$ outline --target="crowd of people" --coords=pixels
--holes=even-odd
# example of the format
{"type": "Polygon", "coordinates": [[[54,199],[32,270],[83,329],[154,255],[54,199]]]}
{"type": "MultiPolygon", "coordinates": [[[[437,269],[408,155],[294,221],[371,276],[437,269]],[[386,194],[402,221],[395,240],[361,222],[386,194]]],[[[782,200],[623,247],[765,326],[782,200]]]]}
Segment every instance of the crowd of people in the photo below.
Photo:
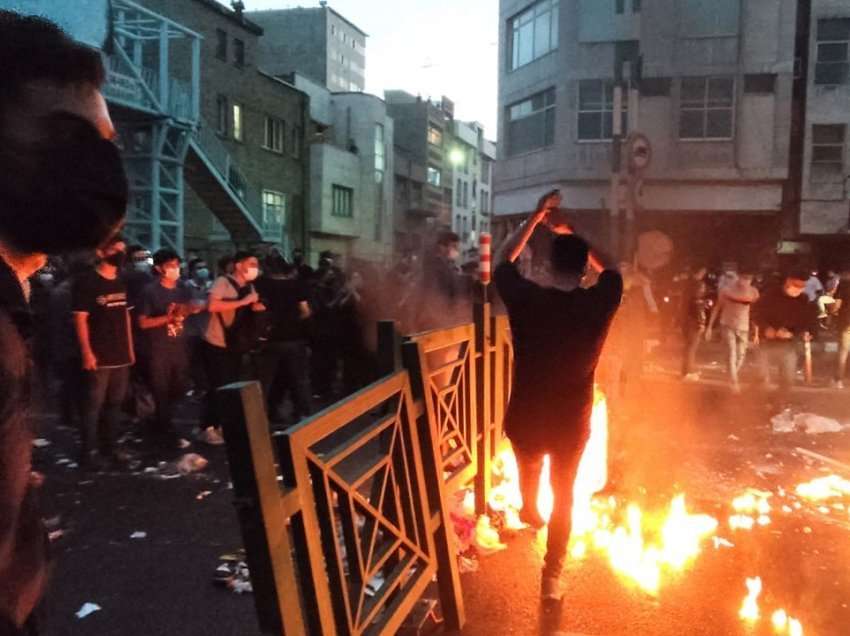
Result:
{"type": "Polygon", "coordinates": [[[348,395],[377,378],[375,323],[381,319],[393,319],[410,332],[468,319],[472,278],[458,268],[459,236],[444,231],[424,260],[407,254],[388,272],[366,264],[343,271],[338,254],[321,252],[317,268],[310,267],[297,249],[287,258],[276,249],[266,249],[262,255],[244,250],[218,260],[214,269],[197,255],[186,260],[169,248],[152,253],[140,245],[130,245],[119,234],[93,252],[70,259],[54,258],[31,278],[31,304],[36,326],[34,345],[38,384],[44,396],[56,391],[63,421],[79,423],[82,466],[96,470],[109,462],[126,462],[128,456],[114,443],[119,424],[126,414],[142,422],[142,430],[157,446],[186,448],[195,441],[216,446],[224,443],[214,389],[239,380],[254,379],[261,383],[272,423],[290,425],[342,395],[348,395]],[[175,412],[188,397],[202,402],[198,424],[193,432],[174,424],[175,412]]]}

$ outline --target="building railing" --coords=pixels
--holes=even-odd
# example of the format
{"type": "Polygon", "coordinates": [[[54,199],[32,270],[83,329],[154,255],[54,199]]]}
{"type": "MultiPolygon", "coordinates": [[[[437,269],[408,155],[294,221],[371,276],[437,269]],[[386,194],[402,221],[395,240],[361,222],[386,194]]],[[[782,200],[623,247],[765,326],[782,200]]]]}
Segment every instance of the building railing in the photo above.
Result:
{"type": "Polygon", "coordinates": [[[240,383],[219,390],[228,456],[261,628],[268,634],[394,635],[421,598],[429,581],[435,576],[446,630],[461,630],[465,619],[453,528],[448,513],[450,496],[460,488],[474,486],[477,510],[484,513],[489,495],[491,466],[502,437],[502,422],[507,404],[513,363],[508,322],[504,316],[492,317],[487,303],[475,307],[473,323],[401,338],[390,321],[379,324],[378,359],[384,378],[275,437],[270,433],[261,389],[257,383],[240,383]]]}
{"type": "Polygon", "coordinates": [[[193,133],[192,142],[218,175],[219,179],[242,211],[252,219],[255,226],[260,230],[263,239],[275,242],[281,241],[282,224],[274,221],[268,222],[263,213],[262,190],[246,179],[218,133],[202,119],[193,133]]]}

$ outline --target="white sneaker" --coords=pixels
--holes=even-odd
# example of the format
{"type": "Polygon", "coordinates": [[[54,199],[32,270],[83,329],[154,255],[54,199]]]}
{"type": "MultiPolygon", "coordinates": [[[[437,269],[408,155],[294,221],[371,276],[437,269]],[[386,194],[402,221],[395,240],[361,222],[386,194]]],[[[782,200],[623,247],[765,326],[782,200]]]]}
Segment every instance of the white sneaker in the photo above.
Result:
{"type": "Polygon", "coordinates": [[[209,427],[199,432],[197,437],[200,442],[213,446],[223,445],[225,442],[221,434],[213,427],[209,427]]]}
{"type": "Polygon", "coordinates": [[[543,576],[541,583],[541,601],[561,601],[563,594],[560,577],[543,576]]]}

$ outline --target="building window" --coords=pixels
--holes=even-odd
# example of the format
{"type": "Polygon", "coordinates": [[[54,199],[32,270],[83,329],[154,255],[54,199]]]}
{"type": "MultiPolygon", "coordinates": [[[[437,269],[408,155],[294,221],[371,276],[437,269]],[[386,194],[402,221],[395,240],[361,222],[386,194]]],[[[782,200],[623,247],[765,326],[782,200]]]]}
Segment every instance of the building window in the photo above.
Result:
{"type": "Polygon", "coordinates": [[[353,189],[333,184],[332,189],[332,215],[338,217],[353,218],[353,189]]]}
{"type": "Polygon", "coordinates": [[[846,130],[846,125],[813,125],[812,134],[811,182],[819,183],[842,182],[844,174],[844,165],[846,130]]]}
{"type": "Polygon", "coordinates": [[[642,0],[632,0],[632,11],[636,14],[641,12],[642,6],[642,0]]]}
{"type": "Polygon", "coordinates": [[[244,141],[243,114],[243,108],[241,104],[235,103],[232,106],[233,128],[233,139],[239,141],[244,141]]]}
{"type": "Polygon", "coordinates": [[[263,227],[267,229],[278,229],[284,226],[286,218],[286,194],[271,190],[263,190],[262,195],[262,203],[263,227]]]}
{"type": "Polygon", "coordinates": [[[682,17],[682,34],[688,37],[731,37],[738,34],[741,11],[740,0],[713,0],[709,2],[702,0],[682,0],[682,7],[680,13],[682,17]]]}
{"type": "Polygon", "coordinates": [[[228,130],[228,101],[226,97],[218,94],[216,103],[217,107],[216,129],[219,134],[226,135],[228,130]]]}
{"type": "Polygon", "coordinates": [[[241,68],[245,65],[245,45],[243,40],[239,39],[234,39],[233,43],[234,49],[234,65],[241,68]]]}
{"type": "Polygon", "coordinates": [[[267,116],[265,120],[265,131],[263,147],[274,152],[282,153],[284,149],[284,138],[285,122],[279,119],[273,117],[267,116]]]}
{"type": "Polygon", "coordinates": [[[679,139],[729,139],[733,138],[735,79],[730,77],[714,77],[694,78],[682,78],[681,89],[679,139]]]}
{"type": "Polygon", "coordinates": [[[468,209],[469,205],[469,186],[468,182],[463,182],[463,207],[468,209]]]}
{"type": "Polygon", "coordinates": [[[490,182],[491,161],[489,159],[485,159],[482,161],[481,176],[481,181],[485,184],[489,184],[490,182]]]}
{"type": "Polygon", "coordinates": [[[456,203],[457,207],[461,207],[463,203],[462,194],[462,182],[460,178],[458,178],[456,188],[456,203]]]}
{"type": "Polygon", "coordinates": [[[226,32],[221,29],[216,29],[216,50],[215,55],[218,59],[226,61],[227,59],[227,51],[228,37],[226,32]]]}
{"type": "Polygon", "coordinates": [[[625,10],[625,0],[615,0],[615,11],[617,15],[621,15],[624,14],[625,10]]]}
{"type": "Polygon", "coordinates": [[[385,129],[383,124],[375,124],[375,145],[374,149],[375,157],[375,175],[376,183],[383,183],[384,174],[386,169],[386,158],[385,135],[385,129]]]}
{"type": "Polygon", "coordinates": [[[507,156],[513,156],[552,145],[555,137],[555,89],[551,88],[507,107],[507,156]]]}
{"type": "Polygon", "coordinates": [[[819,85],[835,85],[846,84],[850,79],[850,18],[818,19],[817,34],[817,60],[815,72],[815,83],[819,85]]]}
{"type": "MultiPolygon", "coordinates": [[[[578,137],[579,141],[598,141],[611,140],[614,135],[613,125],[614,107],[614,80],[582,80],[579,84],[578,137]]],[[[627,107],[627,100],[623,99],[621,119],[622,133],[626,135],[628,118],[627,107]]]]}
{"type": "Polygon", "coordinates": [[[428,166],[427,171],[427,182],[431,185],[436,187],[440,187],[441,183],[441,171],[431,166],[428,166]]]}
{"type": "Polygon", "coordinates": [[[443,136],[442,130],[433,124],[429,124],[428,128],[427,139],[429,144],[436,146],[442,146],[442,142],[443,136]]]}
{"type": "Polygon", "coordinates": [[[558,32],[559,0],[540,0],[509,20],[507,31],[509,42],[507,49],[509,53],[508,65],[510,70],[515,70],[549,53],[558,48],[558,32]]]}

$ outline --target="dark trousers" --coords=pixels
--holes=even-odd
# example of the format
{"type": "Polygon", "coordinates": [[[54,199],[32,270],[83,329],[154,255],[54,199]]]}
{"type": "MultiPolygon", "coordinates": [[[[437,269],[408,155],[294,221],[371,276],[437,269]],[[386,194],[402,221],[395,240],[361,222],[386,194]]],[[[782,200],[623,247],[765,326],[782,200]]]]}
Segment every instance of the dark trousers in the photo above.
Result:
{"type": "Polygon", "coordinates": [[[175,347],[152,351],[148,365],[148,384],[153,395],[155,406],[154,420],[157,433],[173,433],[172,419],[175,406],[184,395],[187,390],[189,381],[189,363],[186,349],[175,347]]]}
{"type": "Polygon", "coordinates": [[[84,403],[82,397],[85,391],[84,378],[80,358],[72,357],[56,363],[55,371],[60,380],[59,401],[60,412],[64,423],[69,424],[76,423],[79,427],[84,415],[84,403]]]}
{"type": "Polygon", "coordinates": [[[220,410],[217,405],[216,388],[239,381],[242,361],[242,355],[217,346],[212,345],[205,341],[203,345],[203,355],[205,372],[209,383],[209,390],[205,398],[204,417],[201,423],[201,429],[212,426],[219,427],[222,423],[219,416],[220,410]]]}
{"type": "MultiPolygon", "coordinates": [[[[559,577],[564,567],[572,526],[573,489],[579,464],[586,442],[582,441],[577,443],[572,449],[550,454],[550,481],[554,497],[552,514],[548,527],[547,549],[544,561],[543,577],[559,577]]],[[[536,516],[537,495],[544,454],[539,452],[529,452],[514,446],[519,472],[520,486],[524,508],[532,506],[532,515],[524,514],[523,519],[536,516]]]]}
{"type": "Polygon", "coordinates": [[[309,356],[307,344],[303,341],[292,341],[290,342],[269,342],[259,356],[260,381],[266,398],[269,417],[275,419],[279,408],[288,391],[293,403],[293,412],[296,420],[311,414],[312,410],[309,374],[309,356]]]}
{"type": "Polygon", "coordinates": [[[90,451],[98,450],[105,454],[111,452],[113,448],[115,430],[121,419],[121,410],[127,391],[129,379],[130,366],[113,368],[104,368],[84,372],[85,393],[84,412],[81,424],[82,453],[85,458],[90,451]]]}
{"type": "Polygon", "coordinates": [[[704,336],[705,328],[698,325],[691,325],[686,327],[685,334],[685,349],[682,367],[682,375],[686,375],[696,371],[696,359],[698,350],[704,336]]]}

